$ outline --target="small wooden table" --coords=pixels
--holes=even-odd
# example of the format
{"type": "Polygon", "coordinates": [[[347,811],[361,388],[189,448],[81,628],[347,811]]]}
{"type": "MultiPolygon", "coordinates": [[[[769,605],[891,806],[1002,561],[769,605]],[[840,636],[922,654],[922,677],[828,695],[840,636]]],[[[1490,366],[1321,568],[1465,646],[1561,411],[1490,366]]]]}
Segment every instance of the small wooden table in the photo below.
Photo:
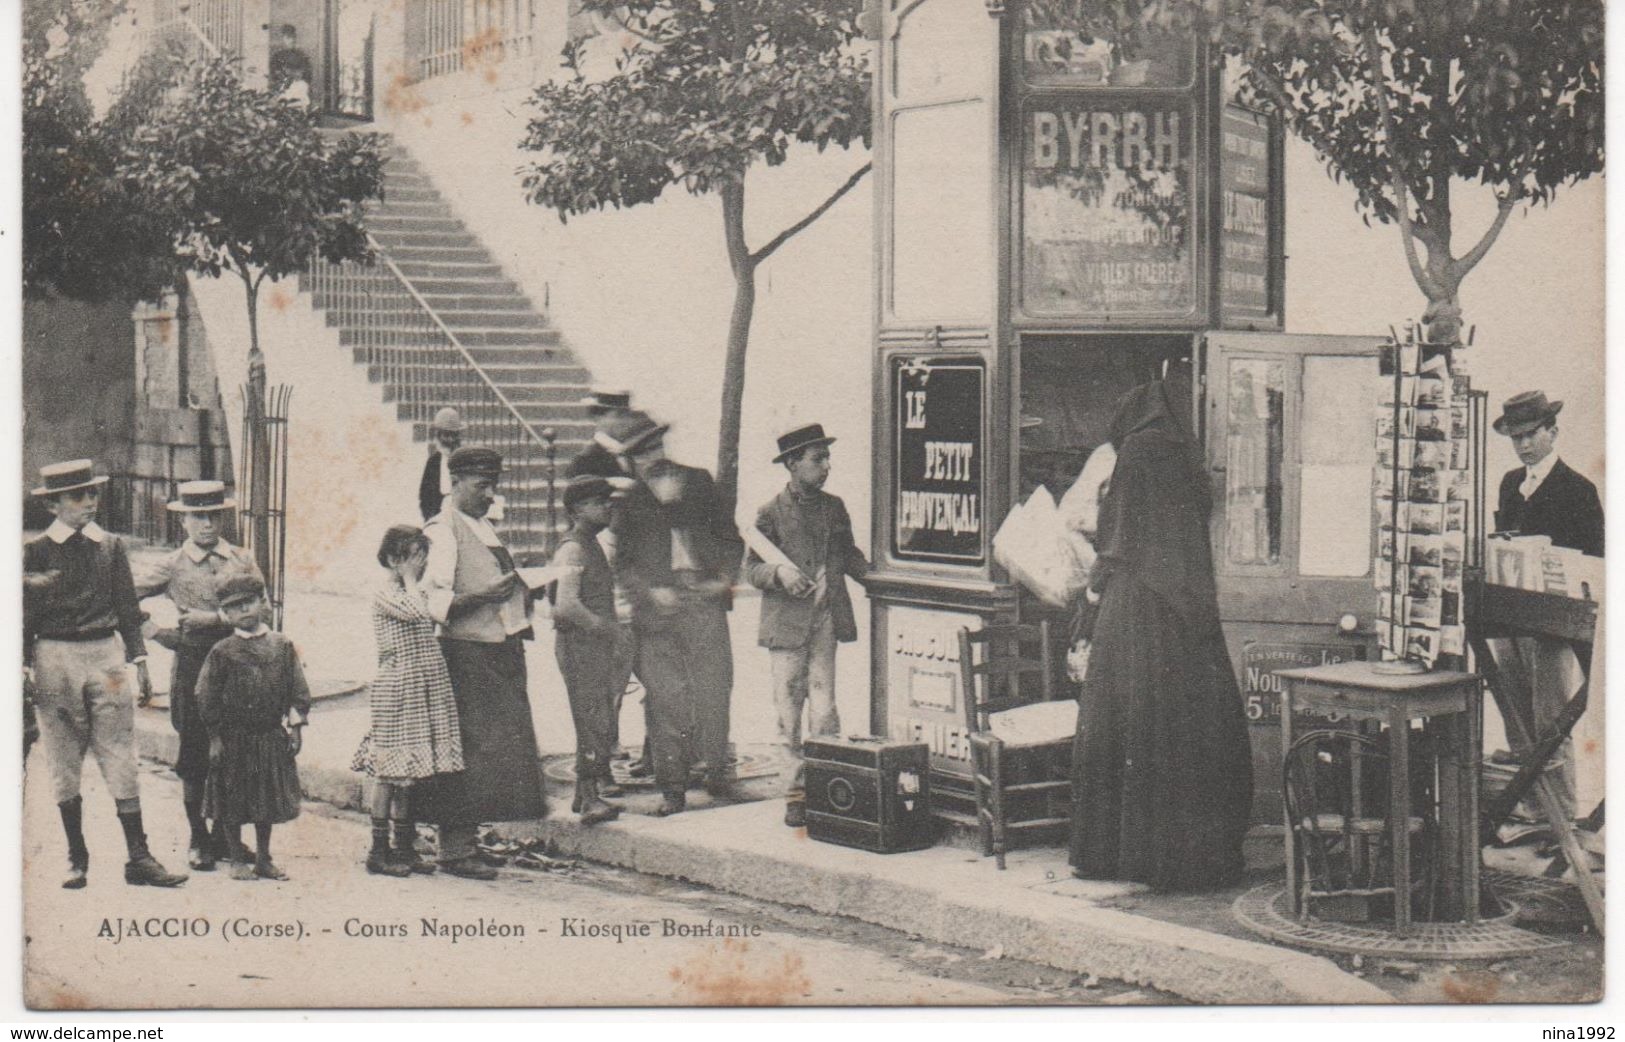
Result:
{"type": "MultiPolygon", "coordinates": [[[[1477,922],[1480,850],[1478,843],[1478,770],[1482,723],[1482,684],[1478,674],[1442,671],[1416,674],[1379,674],[1370,662],[1355,661],[1278,672],[1282,686],[1281,724],[1283,757],[1291,750],[1294,711],[1334,712],[1353,719],[1387,723],[1390,735],[1390,825],[1395,896],[1395,932],[1406,937],[1411,931],[1410,785],[1410,721],[1417,718],[1442,721],[1452,739],[1454,769],[1439,771],[1439,855],[1447,905],[1460,911],[1462,922],[1477,922]]],[[[1287,885],[1295,909],[1299,914],[1295,833],[1289,819],[1286,834],[1287,885]]]]}

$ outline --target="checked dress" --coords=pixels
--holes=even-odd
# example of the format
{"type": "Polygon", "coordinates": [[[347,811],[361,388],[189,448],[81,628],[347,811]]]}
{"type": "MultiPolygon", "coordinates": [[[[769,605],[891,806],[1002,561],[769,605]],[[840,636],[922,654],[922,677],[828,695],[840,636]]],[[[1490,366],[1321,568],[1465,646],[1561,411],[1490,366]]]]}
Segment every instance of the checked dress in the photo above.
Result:
{"type": "Polygon", "coordinates": [[[464,770],[458,714],[447,668],[434,632],[435,625],[421,591],[407,590],[394,579],[374,596],[371,616],[380,664],[370,690],[372,728],[357,751],[351,768],[386,782],[414,781],[464,770]]]}

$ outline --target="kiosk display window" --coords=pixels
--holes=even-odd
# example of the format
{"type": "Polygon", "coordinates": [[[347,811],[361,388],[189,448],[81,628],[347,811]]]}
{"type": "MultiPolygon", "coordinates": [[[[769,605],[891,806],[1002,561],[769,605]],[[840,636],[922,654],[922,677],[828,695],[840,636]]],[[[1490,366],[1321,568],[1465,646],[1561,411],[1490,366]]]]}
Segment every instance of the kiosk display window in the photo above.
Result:
{"type": "Polygon", "coordinates": [[[1022,51],[1024,75],[1030,84],[1140,88],[1152,87],[1188,88],[1194,79],[1194,49],[1189,39],[1166,33],[1149,33],[1131,48],[1113,36],[1106,25],[1093,24],[1088,0],[1029,0],[1022,8],[1022,51]]]}

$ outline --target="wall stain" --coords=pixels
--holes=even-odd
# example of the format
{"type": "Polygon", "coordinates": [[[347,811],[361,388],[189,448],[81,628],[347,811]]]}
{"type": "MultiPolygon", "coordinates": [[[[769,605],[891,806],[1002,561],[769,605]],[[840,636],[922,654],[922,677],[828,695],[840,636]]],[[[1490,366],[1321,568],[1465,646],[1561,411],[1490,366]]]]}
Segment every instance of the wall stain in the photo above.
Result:
{"type": "Polygon", "coordinates": [[[681,1001],[686,1004],[714,1006],[778,1006],[801,999],[811,986],[802,957],[792,951],[773,957],[751,956],[749,941],[725,939],[690,959],[684,966],[675,967],[667,974],[677,987],[681,1001]]]}
{"type": "Polygon", "coordinates": [[[292,302],[291,294],[285,286],[274,284],[271,288],[268,303],[273,310],[280,313],[286,311],[292,302]]]}
{"type": "Polygon", "coordinates": [[[1483,970],[1470,970],[1444,977],[1441,981],[1441,988],[1448,999],[1453,1002],[1481,1004],[1495,1002],[1502,981],[1494,974],[1483,970]]]}

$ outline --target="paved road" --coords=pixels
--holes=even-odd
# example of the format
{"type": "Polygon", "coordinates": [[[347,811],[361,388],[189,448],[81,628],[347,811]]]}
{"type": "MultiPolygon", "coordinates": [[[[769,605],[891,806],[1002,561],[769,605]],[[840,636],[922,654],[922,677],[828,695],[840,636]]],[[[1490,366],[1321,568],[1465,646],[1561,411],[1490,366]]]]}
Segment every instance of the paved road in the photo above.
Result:
{"type": "MultiPolygon", "coordinates": [[[[132,888],[122,882],[122,843],[110,803],[93,768],[86,772],[87,836],[93,857],[90,886],[79,893],[59,889],[63,842],[45,785],[29,785],[25,797],[26,995],[34,1008],[203,1007],[687,1004],[977,1004],[1152,1001],[1155,996],[1116,982],[1084,982],[1047,968],[918,941],[864,924],[741,899],[684,884],[582,864],[554,872],[509,868],[497,882],[482,883],[441,876],[397,880],[367,875],[361,863],[369,834],[363,819],[307,802],[304,816],[276,832],[275,853],[291,882],[233,882],[226,873],[198,874],[179,891],[132,888]]],[[[150,767],[141,780],[154,851],[173,868],[183,863],[184,828],[177,783],[168,772],[150,767]]],[[[43,782],[38,749],[30,773],[43,782]]]]}

